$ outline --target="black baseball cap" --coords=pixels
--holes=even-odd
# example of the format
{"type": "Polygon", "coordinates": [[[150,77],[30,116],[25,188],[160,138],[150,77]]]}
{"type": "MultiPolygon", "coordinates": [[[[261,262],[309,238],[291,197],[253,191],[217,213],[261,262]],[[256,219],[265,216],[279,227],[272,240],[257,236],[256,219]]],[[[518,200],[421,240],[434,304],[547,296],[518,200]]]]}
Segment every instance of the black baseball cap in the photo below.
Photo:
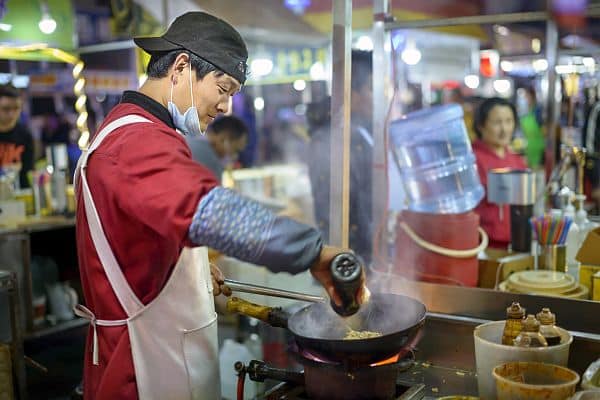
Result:
{"type": "Polygon", "coordinates": [[[145,51],[150,54],[175,50],[185,50],[190,52],[210,63],[237,80],[242,84],[245,82],[248,68],[247,63],[248,53],[246,45],[241,36],[230,24],[212,15],[202,12],[188,12],[176,18],[165,33],[159,37],[134,37],[134,42],[145,51]]]}

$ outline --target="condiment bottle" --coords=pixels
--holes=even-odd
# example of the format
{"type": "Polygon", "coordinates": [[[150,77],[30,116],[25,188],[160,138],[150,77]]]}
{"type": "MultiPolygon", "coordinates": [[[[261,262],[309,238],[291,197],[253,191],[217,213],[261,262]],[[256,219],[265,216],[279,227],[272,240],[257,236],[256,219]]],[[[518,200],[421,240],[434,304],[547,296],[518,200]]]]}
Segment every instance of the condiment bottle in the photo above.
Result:
{"type": "Polygon", "coordinates": [[[502,337],[502,344],[509,345],[513,345],[514,340],[522,330],[522,321],[525,315],[525,308],[521,307],[518,302],[513,302],[507,309],[507,318],[504,329],[502,337]]]}
{"type": "Polygon", "coordinates": [[[539,330],[540,328],[540,324],[533,314],[529,314],[523,321],[522,330],[514,341],[514,345],[520,347],[547,347],[548,345],[546,340],[539,330]]]}
{"type": "Polygon", "coordinates": [[[555,324],[556,322],[555,314],[552,313],[549,308],[543,308],[542,311],[537,314],[536,317],[540,323],[540,326],[539,330],[546,340],[549,346],[559,345],[561,341],[561,335],[555,324]]]}

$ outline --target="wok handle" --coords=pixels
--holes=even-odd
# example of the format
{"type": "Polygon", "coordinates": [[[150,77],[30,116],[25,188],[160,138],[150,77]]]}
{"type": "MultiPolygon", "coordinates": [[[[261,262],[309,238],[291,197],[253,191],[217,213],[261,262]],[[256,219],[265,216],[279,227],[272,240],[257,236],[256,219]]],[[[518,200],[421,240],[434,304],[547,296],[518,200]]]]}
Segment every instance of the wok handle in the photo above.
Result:
{"type": "Polygon", "coordinates": [[[267,287],[248,283],[241,282],[225,278],[224,283],[233,291],[278,297],[311,302],[325,302],[325,298],[321,296],[302,293],[267,287]]]}
{"type": "Polygon", "coordinates": [[[269,307],[252,303],[237,297],[230,297],[227,302],[227,311],[237,313],[258,319],[272,326],[277,327],[287,328],[287,322],[290,315],[278,307],[269,307]]]}

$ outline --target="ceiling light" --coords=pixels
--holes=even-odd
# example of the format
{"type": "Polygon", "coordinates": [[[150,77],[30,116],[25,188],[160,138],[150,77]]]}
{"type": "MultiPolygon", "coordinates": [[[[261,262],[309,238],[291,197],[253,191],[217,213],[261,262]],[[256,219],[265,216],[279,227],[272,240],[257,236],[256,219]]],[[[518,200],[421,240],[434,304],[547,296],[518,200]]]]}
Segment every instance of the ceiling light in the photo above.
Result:
{"type": "Polygon", "coordinates": [[[584,57],[582,60],[582,62],[585,67],[592,68],[595,66],[595,59],[592,57],[584,57]]]}
{"type": "Polygon", "coordinates": [[[38,24],[40,31],[45,34],[52,34],[56,30],[57,24],[50,14],[48,6],[46,1],[42,1],[40,4],[41,10],[41,18],[38,24]]]}
{"type": "Polygon", "coordinates": [[[263,110],[265,105],[264,100],[262,97],[258,97],[254,99],[254,108],[259,111],[263,110]]]}
{"type": "Polygon", "coordinates": [[[0,30],[7,32],[11,30],[12,29],[12,25],[11,24],[1,23],[0,24],[0,30]]]}
{"type": "Polygon", "coordinates": [[[358,38],[356,42],[355,47],[357,50],[366,51],[372,51],[373,49],[373,42],[370,36],[364,35],[358,38]]]}
{"type": "Polygon", "coordinates": [[[512,62],[507,60],[504,60],[500,62],[500,66],[502,70],[506,72],[510,72],[512,71],[514,67],[512,62]]]}
{"type": "Polygon", "coordinates": [[[478,75],[472,74],[468,74],[470,75],[465,76],[464,80],[465,84],[468,88],[475,89],[479,86],[480,82],[480,79],[478,75]]]}
{"type": "Polygon", "coordinates": [[[317,61],[311,66],[310,70],[310,74],[311,80],[324,80],[327,78],[324,65],[321,61],[317,61]]]}
{"type": "Polygon", "coordinates": [[[493,83],[493,87],[498,93],[503,94],[507,93],[510,89],[511,84],[509,80],[505,79],[495,79],[493,83]]]}
{"type": "Polygon", "coordinates": [[[421,59],[422,54],[418,49],[414,41],[409,39],[404,49],[401,54],[401,57],[404,62],[409,65],[414,65],[418,64],[421,59]]]}
{"type": "Polygon", "coordinates": [[[273,69],[273,62],[268,58],[258,58],[251,61],[250,67],[252,76],[260,77],[265,76],[271,73],[273,69]]]}
{"type": "Polygon", "coordinates": [[[546,71],[548,67],[548,63],[546,59],[537,59],[532,62],[532,65],[535,71],[537,72],[541,72],[546,71]]]}
{"type": "Polygon", "coordinates": [[[284,3],[285,7],[292,11],[294,14],[299,15],[304,14],[306,8],[310,6],[312,1],[308,0],[285,0],[284,3]]]}
{"type": "Polygon", "coordinates": [[[297,91],[303,91],[306,87],[306,81],[302,79],[298,79],[293,82],[293,88],[297,91]]]}

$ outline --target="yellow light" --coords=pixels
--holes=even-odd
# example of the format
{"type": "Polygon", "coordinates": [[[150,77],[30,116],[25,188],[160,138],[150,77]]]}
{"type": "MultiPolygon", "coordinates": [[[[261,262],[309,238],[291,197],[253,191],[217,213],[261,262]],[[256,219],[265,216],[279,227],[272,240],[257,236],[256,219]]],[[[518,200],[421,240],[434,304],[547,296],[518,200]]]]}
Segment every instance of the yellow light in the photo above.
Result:
{"type": "Polygon", "coordinates": [[[85,111],[85,105],[87,98],[85,95],[80,95],[77,99],[75,103],[75,108],[78,112],[85,111]]]}
{"type": "Polygon", "coordinates": [[[83,88],[85,84],[85,79],[83,78],[79,78],[76,82],[74,86],[74,91],[76,95],[80,95],[82,92],[83,88]]]}
{"type": "Polygon", "coordinates": [[[72,74],[74,79],[77,79],[81,73],[84,67],[84,63],[82,61],[78,61],[73,68],[72,74]]]}
{"type": "Polygon", "coordinates": [[[82,130],[86,127],[85,125],[88,117],[88,113],[85,111],[84,111],[80,113],[76,121],[77,127],[81,130],[82,130]]]}
{"type": "Polygon", "coordinates": [[[533,52],[535,53],[539,53],[541,50],[541,43],[540,39],[536,38],[533,38],[531,41],[531,47],[533,52]]]}
{"type": "Polygon", "coordinates": [[[80,137],[78,140],[78,145],[81,150],[82,148],[82,150],[87,148],[90,135],[89,131],[87,130],[85,130],[81,132],[81,136],[80,137]]]}

